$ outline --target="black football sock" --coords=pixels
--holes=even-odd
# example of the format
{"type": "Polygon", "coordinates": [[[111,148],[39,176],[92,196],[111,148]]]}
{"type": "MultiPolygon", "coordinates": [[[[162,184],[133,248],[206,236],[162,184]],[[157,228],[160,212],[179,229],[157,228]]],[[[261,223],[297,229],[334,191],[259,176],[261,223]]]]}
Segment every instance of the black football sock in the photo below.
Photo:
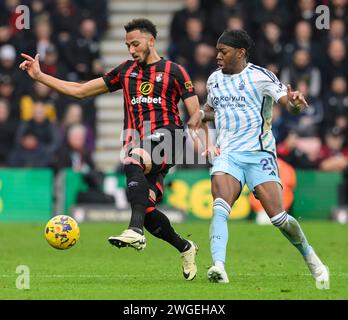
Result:
{"type": "Polygon", "coordinates": [[[145,220],[144,225],[147,230],[154,236],[167,242],[176,248],[179,252],[183,252],[189,249],[191,245],[187,240],[182,238],[179,234],[177,234],[171,225],[169,220],[166,215],[157,209],[150,212],[145,215],[145,220]]]}
{"type": "Polygon", "coordinates": [[[146,178],[141,167],[135,164],[129,164],[125,166],[125,170],[127,178],[127,186],[126,191],[127,197],[130,203],[132,212],[130,221],[129,228],[139,233],[143,234],[143,229],[145,217],[145,211],[147,207],[148,202],[149,190],[149,186],[146,178]]]}

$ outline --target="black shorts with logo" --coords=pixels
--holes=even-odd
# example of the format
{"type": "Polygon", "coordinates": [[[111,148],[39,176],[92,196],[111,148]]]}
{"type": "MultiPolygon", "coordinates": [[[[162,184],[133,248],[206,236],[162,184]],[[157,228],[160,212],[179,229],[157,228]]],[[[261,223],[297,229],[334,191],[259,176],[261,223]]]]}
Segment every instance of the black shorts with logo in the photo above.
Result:
{"type": "Polygon", "coordinates": [[[128,152],[128,156],[135,158],[132,154],[132,150],[138,148],[144,149],[151,156],[152,166],[151,171],[145,175],[148,181],[151,190],[155,192],[157,200],[162,198],[163,194],[163,189],[164,179],[170,168],[176,164],[182,162],[184,146],[186,141],[186,137],[184,129],[181,127],[177,127],[174,129],[166,127],[158,129],[152,134],[146,136],[141,142],[136,145],[128,152]]]}

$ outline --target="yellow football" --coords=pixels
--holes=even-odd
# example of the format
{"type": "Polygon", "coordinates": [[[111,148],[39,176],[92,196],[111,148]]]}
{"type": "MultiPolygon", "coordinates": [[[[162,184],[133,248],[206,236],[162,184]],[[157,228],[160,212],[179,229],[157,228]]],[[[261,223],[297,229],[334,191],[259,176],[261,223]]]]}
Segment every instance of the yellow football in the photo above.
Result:
{"type": "Polygon", "coordinates": [[[49,220],[45,229],[45,237],[49,244],[53,247],[61,250],[68,249],[75,245],[78,240],[80,236],[80,232],[79,227],[77,223],[72,217],[65,215],[58,215],[49,220]]]}

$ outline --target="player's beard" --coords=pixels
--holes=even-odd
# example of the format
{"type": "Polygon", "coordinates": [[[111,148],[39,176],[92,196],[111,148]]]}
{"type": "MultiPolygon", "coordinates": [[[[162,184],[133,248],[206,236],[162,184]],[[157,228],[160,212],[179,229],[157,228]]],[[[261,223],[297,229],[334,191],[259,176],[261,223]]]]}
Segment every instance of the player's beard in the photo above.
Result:
{"type": "Polygon", "coordinates": [[[150,54],[150,50],[149,46],[147,46],[143,53],[143,59],[139,61],[139,64],[142,65],[146,65],[147,63],[148,57],[150,54]]]}

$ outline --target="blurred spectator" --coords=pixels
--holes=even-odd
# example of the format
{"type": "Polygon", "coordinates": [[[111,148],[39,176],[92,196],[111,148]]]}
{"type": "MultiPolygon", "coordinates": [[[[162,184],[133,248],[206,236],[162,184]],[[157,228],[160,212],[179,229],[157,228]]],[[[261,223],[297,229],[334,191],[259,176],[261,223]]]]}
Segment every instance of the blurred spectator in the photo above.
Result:
{"type": "Polygon", "coordinates": [[[0,167],[7,165],[7,159],[13,147],[15,139],[15,135],[17,127],[17,123],[9,118],[10,112],[10,108],[8,102],[4,99],[0,99],[0,167]]]}
{"type": "MultiPolygon", "coordinates": [[[[251,25],[252,29],[256,32],[261,29],[264,24],[268,22],[273,22],[279,26],[284,33],[286,33],[288,29],[288,25],[290,17],[288,10],[281,7],[281,3],[277,0],[261,0],[261,2],[255,6],[254,12],[252,14],[252,18],[251,25]]],[[[255,32],[253,36],[256,36],[255,32]]]]}
{"type": "Polygon", "coordinates": [[[207,21],[207,17],[205,12],[201,9],[200,4],[200,0],[185,0],[183,8],[175,12],[173,16],[172,20],[170,24],[170,44],[168,50],[168,55],[170,59],[175,60],[179,53],[180,47],[182,44],[182,39],[189,37],[187,31],[187,22],[189,18],[194,18],[198,19],[202,21],[202,33],[203,31],[203,27],[207,21]]]}
{"type": "Polygon", "coordinates": [[[56,102],[56,98],[57,94],[54,92],[47,86],[39,82],[35,82],[33,85],[34,92],[30,95],[25,95],[21,97],[20,104],[20,119],[26,121],[30,121],[33,117],[35,102],[37,100],[41,101],[45,107],[45,112],[49,121],[54,122],[56,121],[57,117],[55,104],[56,102]]]}
{"type": "Polygon", "coordinates": [[[77,203],[114,203],[115,199],[114,196],[106,195],[103,190],[104,176],[102,172],[96,170],[91,153],[85,148],[87,132],[86,128],[80,124],[73,124],[68,130],[65,142],[57,153],[53,161],[53,167],[57,173],[64,168],[70,168],[76,172],[79,172],[88,186],[88,191],[78,193],[77,203]]]}
{"type": "Polygon", "coordinates": [[[202,77],[207,79],[210,75],[217,67],[215,60],[216,52],[215,48],[205,43],[200,43],[195,47],[194,52],[194,59],[191,63],[186,66],[188,71],[192,78],[198,77],[202,77]]]}
{"type": "Polygon", "coordinates": [[[60,128],[61,140],[66,142],[66,135],[70,127],[77,124],[80,124],[84,126],[86,131],[85,147],[87,152],[92,153],[95,148],[95,141],[94,134],[92,128],[84,123],[83,118],[83,111],[81,105],[75,103],[69,105],[62,120],[60,128]]]}
{"type": "Polygon", "coordinates": [[[35,21],[40,17],[42,17],[47,14],[47,1],[45,0],[33,0],[28,3],[30,10],[30,14],[31,24],[35,21]]]}
{"type": "Polygon", "coordinates": [[[336,117],[341,116],[348,119],[348,98],[347,85],[347,81],[344,77],[335,77],[332,81],[330,88],[325,100],[325,121],[327,126],[335,126],[336,117]]]}
{"type": "Polygon", "coordinates": [[[309,22],[309,24],[314,26],[315,24],[316,15],[315,11],[316,5],[316,1],[314,0],[299,0],[297,3],[297,9],[296,7],[294,18],[295,22],[302,20],[309,22]]]}
{"type": "Polygon", "coordinates": [[[283,83],[290,84],[295,87],[298,81],[302,80],[306,81],[309,86],[309,97],[317,98],[321,92],[321,75],[320,70],[316,67],[312,65],[310,56],[307,50],[299,49],[294,52],[293,59],[293,64],[287,67],[282,70],[280,78],[283,83]]]}
{"type": "Polygon", "coordinates": [[[287,131],[287,127],[285,123],[285,119],[283,113],[284,113],[281,106],[279,104],[275,103],[273,107],[272,114],[272,132],[277,144],[278,143],[280,142],[286,137],[287,131]]]}
{"type": "Polygon", "coordinates": [[[15,86],[12,79],[9,75],[4,75],[0,76],[0,98],[5,98],[10,104],[10,118],[14,120],[19,120],[19,101],[18,96],[15,91],[15,86]]]}
{"type": "Polygon", "coordinates": [[[72,76],[69,74],[67,69],[65,65],[59,60],[59,55],[56,47],[52,44],[47,47],[45,56],[40,66],[42,71],[52,76],[69,80],[76,80],[77,77],[72,76]]]}
{"type": "Polygon", "coordinates": [[[346,34],[346,28],[344,20],[340,19],[335,19],[330,21],[330,28],[323,38],[323,47],[327,48],[331,41],[337,39],[343,40],[346,47],[347,47],[348,41],[348,37],[346,34]]]}
{"type": "Polygon", "coordinates": [[[24,132],[21,136],[20,140],[17,142],[15,147],[11,154],[10,154],[8,162],[9,166],[14,167],[45,167],[49,166],[50,158],[48,154],[46,149],[41,145],[37,137],[29,130],[24,132]]]}
{"type": "Polygon", "coordinates": [[[229,29],[228,26],[228,21],[230,17],[243,16],[244,14],[243,6],[242,1],[234,0],[222,0],[222,3],[215,6],[212,11],[209,19],[210,23],[210,27],[212,31],[215,38],[218,38],[225,29],[229,29]]]}
{"type": "Polygon", "coordinates": [[[26,133],[30,132],[30,134],[35,136],[38,141],[40,148],[44,149],[48,157],[52,157],[53,155],[59,147],[60,142],[59,139],[59,135],[56,126],[48,120],[46,111],[45,106],[43,102],[39,100],[34,102],[33,111],[33,116],[31,120],[27,121],[21,123],[18,129],[16,140],[19,146],[22,138],[26,133]]]}
{"type": "Polygon", "coordinates": [[[346,48],[343,41],[339,39],[333,39],[329,44],[327,52],[328,55],[326,59],[322,61],[322,66],[323,84],[330,84],[335,77],[341,76],[347,79],[348,77],[348,61],[346,52],[346,48]]]}
{"type": "Polygon", "coordinates": [[[75,0],[75,2],[79,7],[81,11],[82,9],[81,16],[86,17],[94,17],[92,18],[96,21],[97,27],[97,37],[99,38],[101,34],[103,34],[106,30],[108,25],[107,24],[108,19],[107,18],[107,8],[108,0],[97,0],[99,1],[91,0],[75,0]]]}
{"type": "Polygon", "coordinates": [[[11,35],[11,29],[7,22],[1,23],[1,20],[0,22],[0,46],[7,44],[10,44],[14,46],[15,47],[17,47],[18,43],[17,42],[17,38],[11,35]]]}
{"type": "MultiPolygon", "coordinates": [[[[348,129],[348,118],[345,116],[341,114],[338,114],[334,120],[334,126],[337,127],[344,132],[345,137],[347,137],[348,129]]],[[[348,141],[346,138],[345,145],[348,145],[348,141]]]]}
{"type": "Polygon", "coordinates": [[[313,97],[309,95],[309,88],[307,82],[303,80],[299,80],[296,84],[296,89],[302,93],[308,103],[308,107],[302,112],[298,115],[295,116],[288,113],[286,113],[286,121],[289,125],[291,122],[292,126],[296,125],[297,129],[302,131],[319,132],[320,125],[321,125],[324,119],[324,107],[322,102],[320,99],[313,97]]]}
{"type": "Polygon", "coordinates": [[[65,49],[69,65],[69,69],[74,70],[78,74],[78,79],[83,80],[89,80],[98,76],[102,75],[103,69],[100,60],[100,52],[99,43],[97,37],[97,33],[96,24],[94,20],[90,19],[85,19],[81,21],[79,28],[79,33],[77,38],[72,38],[68,45],[65,49]]]}
{"type": "Polygon", "coordinates": [[[202,43],[205,43],[209,45],[215,45],[209,35],[204,34],[204,27],[203,22],[200,18],[194,17],[189,17],[186,22],[186,27],[187,35],[181,39],[178,43],[177,61],[185,66],[189,66],[192,63],[194,63],[194,54],[196,46],[202,43]]]}
{"type": "Polygon", "coordinates": [[[44,61],[46,54],[47,49],[51,46],[53,45],[52,33],[52,29],[50,24],[48,20],[46,19],[41,19],[39,20],[38,20],[35,26],[35,52],[39,54],[40,56],[40,62],[44,61]]]}
{"type": "Polygon", "coordinates": [[[170,35],[171,41],[177,44],[183,37],[187,36],[187,31],[186,26],[188,18],[192,17],[201,18],[205,23],[205,15],[204,11],[200,7],[200,0],[185,0],[183,9],[176,11],[173,16],[172,20],[170,24],[170,35]]]}
{"type": "Polygon", "coordinates": [[[15,63],[16,63],[16,49],[11,45],[7,44],[0,47],[0,73],[1,75],[6,74],[10,75],[12,77],[14,74],[18,69],[15,63]]]}
{"type": "Polygon", "coordinates": [[[15,35],[19,30],[16,27],[16,20],[19,15],[20,14],[15,12],[16,7],[21,4],[21,0],[5,0],[2,7],[2,17],[6,19],[9,26],[10,27],[11,35],[15,35]]]}
{"type": "Polygon", "coordinates": [[[193,78],[193,85],[195,89],[195,93],[197,94],[199,101],[200,104],[203,105],[206,103],[207,94],[206,85],[206,78],[204,77],[195,77],[197,78],[193,78]]]}
{"type": "Polygon", "coordinates": [[[91,156],[91,153],[87,151],[85,147],[86,143],[87,130],[83,125],[79,124],[75,124],[70,127],[66,135],[66,140],[59,150],[56,154],[53,164],[54,168],[58,171],[64,168],[71,168],[78,172],[87,173],[94,169],[95,166],[91,156]]]}
{"type": "Polygon", "coordinates": [[[23,78],[20,72],[16,63],[17,59],[16,54],[17,56],[16,49],[12,45],[7,44],[0,47],[0,77],[6,76],[6,75],[10,77],[15,85],[17,94],[21,94],[24,89],[27,82],[23,78]]]}
{"type": "Polygon", "coordinates": [[[337,19],[343,19],[345,20],[345,24],[348,25],[348,8],[347,1],[345,0],[334,0],[330,1],[330,13],[332,18],[337,19]]]}
{"type": "Polygon", "coordinates": [[[346,169],[348,165],[348,148],[344,146],[344,142],[345,138],[344,133],[341,129],[337,127],[333,127],[326,132],[325,139],[325,143],[322,147],[320,151],[320,160],[319,169],[326,171],[342,171],[346,169]]]}
{"type": "Polygon", "coordinates": [[[54,32],[61,47],[63,47],[67,42],[71,40],[71,37],[74,31],[78,29],[78,24],[80,20],[80,12],[71,0],[55,0],[54,5],[52,9],[51,21],[53,26],[54,32]]]}
{"type": "Polygon", "coordinates": [[[245,29],[245,25],[243,19],[239,16],[229,16],[227,20],[227,29],[230,30],[238,30],[245,29]]]}
{"type": "Polygon", "coordinates": [[[272,70],[276,74],[278,74],[282,63],[283,51],[283,46],[280,40],[281,36],[281,30],[278,25],[272,22],[266,22],[262,27],[262,32],[261,36],[257,40],[256,49],[255,62],[261,66],[272,70]]]}
{"type": "Polygon", "coordinates": [[[296,50],[302,49],[308,51],[310,55],[312,61],[314,65],[318,65],[322,57],[322,53],[319,45],[316,41],[312,39],[313,37],[312,25],[306,20],[302,20],[297,22],[295,26],[294,39],[285,46],[285,64],[291,63],[291,58],[296,50]]]}
{"type": "Polygon", "coordinates": [[[291,129],[286,138],[282,142],[278,144],[277,149],[277,153],[280,158],[284,160],[291,165],[296,168],[308,169],[312,169],[316,168],[317,164],[318,157],[321,146],[321,142],[316,133],[310,132],[301,132],[301,137],[295,130],[291,129]]]}

